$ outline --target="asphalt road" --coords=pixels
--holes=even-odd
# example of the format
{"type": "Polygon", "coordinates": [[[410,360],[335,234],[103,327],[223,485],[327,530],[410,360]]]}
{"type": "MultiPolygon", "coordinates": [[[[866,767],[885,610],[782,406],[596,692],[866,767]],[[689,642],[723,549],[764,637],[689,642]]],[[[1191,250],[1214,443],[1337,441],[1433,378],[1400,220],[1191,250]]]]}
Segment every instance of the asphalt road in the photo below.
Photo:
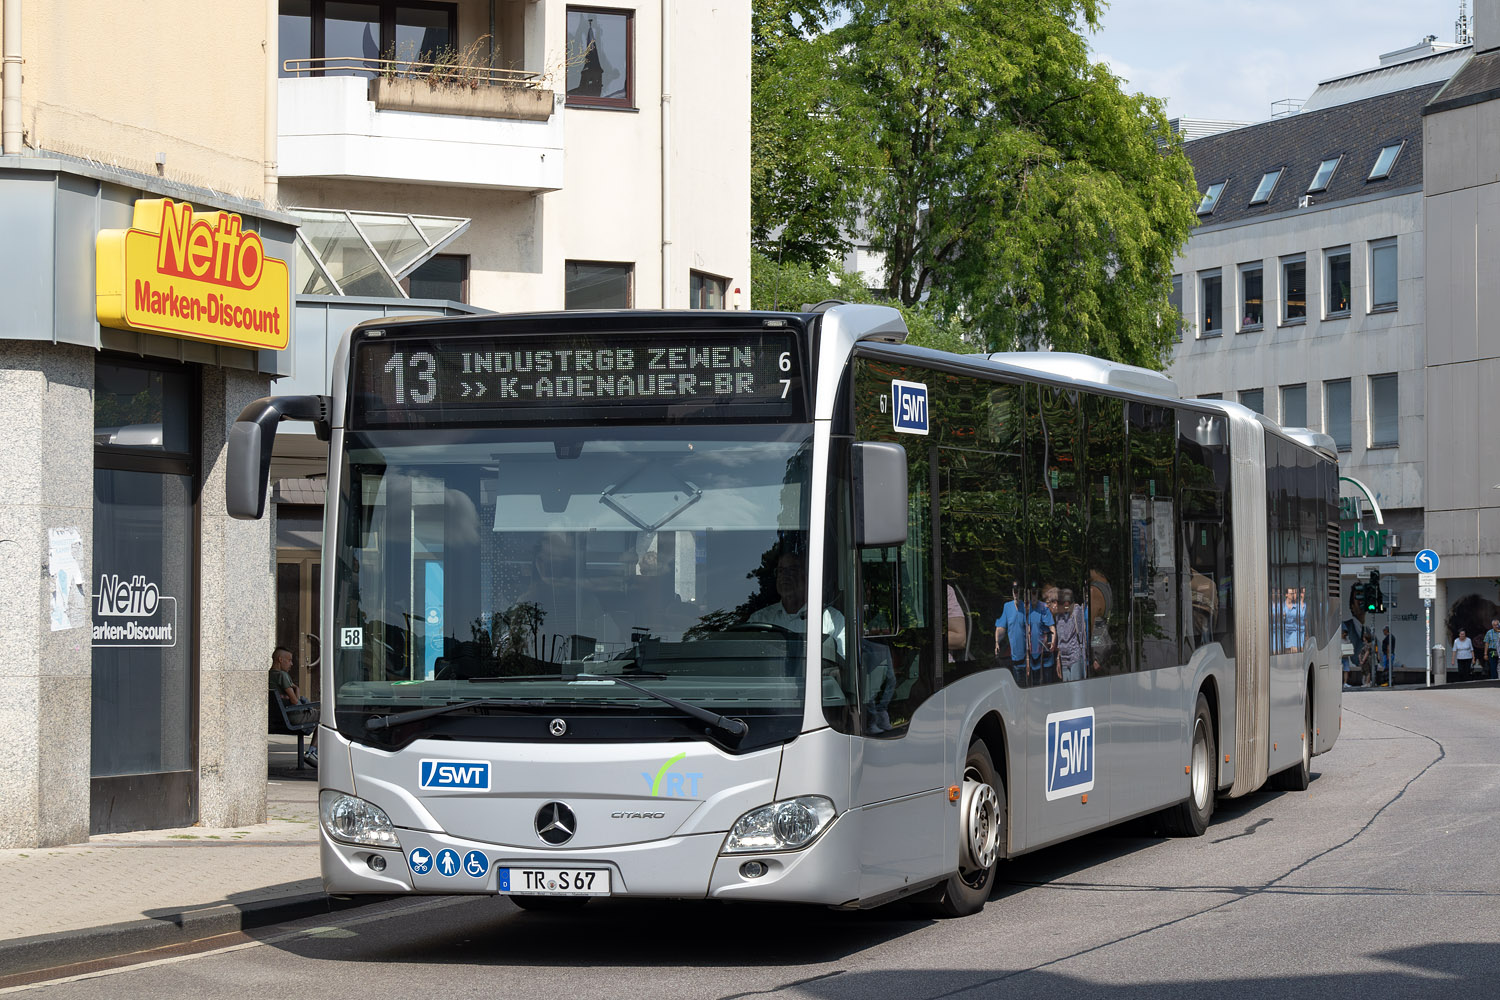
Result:
{"type": "Polygon", "coordinates": [[[569,916],[524,914],[502,898],[402,900],[225,942],[228,949],[23,988],[45,998],[326,997],[726,998],[771,994],[789,1000],[883,997],[1313,997],[1491,997],[1500,992],[1500,688],[1346,692],[1342,734],[1335,750],[1314,760],[1315,779],[1307,793],[1261,793],[1221,805],[1204,838],[1168,841],[1137,824],[1011,861],[1001,870],[1006,879],[981,915],[961,920],[930,921],[898,906],[862,914],[798,908],[602,901],[569,916]]]}

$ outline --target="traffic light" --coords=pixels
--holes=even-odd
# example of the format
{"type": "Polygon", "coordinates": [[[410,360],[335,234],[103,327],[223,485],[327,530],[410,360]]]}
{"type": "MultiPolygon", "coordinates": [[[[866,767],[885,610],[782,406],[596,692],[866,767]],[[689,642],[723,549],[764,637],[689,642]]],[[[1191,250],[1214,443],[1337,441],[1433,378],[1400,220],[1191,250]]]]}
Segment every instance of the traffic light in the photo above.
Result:
{"type": "Polygon", "coordinates": [[[1377,568],[1370,571],[1369,581],[1365,589],[1365,605],[1367,613],[1383,613],[1385,610],[1380,582],[1380,574],[1377,568]]]}
{"type": "Polygon", "coordinates": [[[1350,604],[1351,608],[1358,607],[1364,607],[1364,584],[1359,582],[1354,582],[1351,589],[1350,604]]]}

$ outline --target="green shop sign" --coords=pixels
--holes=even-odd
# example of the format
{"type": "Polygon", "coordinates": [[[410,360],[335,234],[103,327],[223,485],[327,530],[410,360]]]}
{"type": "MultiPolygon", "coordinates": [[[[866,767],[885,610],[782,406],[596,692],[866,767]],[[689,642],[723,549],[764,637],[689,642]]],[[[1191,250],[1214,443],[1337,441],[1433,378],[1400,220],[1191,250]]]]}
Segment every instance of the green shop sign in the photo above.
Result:
{"type": "Polygon", "coordinates": [[[1340,535],[1340,544],[1341,558],[1382,557],[1387,555],[1388,531],[1384,528],[1368,530],[1341,530],[1340,535]]]}

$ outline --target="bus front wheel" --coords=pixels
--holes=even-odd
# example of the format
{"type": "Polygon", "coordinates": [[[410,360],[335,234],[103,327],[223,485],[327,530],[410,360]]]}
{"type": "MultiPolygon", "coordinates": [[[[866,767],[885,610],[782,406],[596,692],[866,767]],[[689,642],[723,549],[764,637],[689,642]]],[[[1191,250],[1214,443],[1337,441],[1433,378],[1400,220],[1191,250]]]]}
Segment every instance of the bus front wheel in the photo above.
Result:
{"type": "Polygon", "coordinates": [[[969,748],[965,763],[960,801],[959,844],[959,870],[931,891],[923,902],[932,915],[942,917],[958,917],[970,915],[982,909],[992,890],[1005,837],[1007,814],[1004,788],[998,778],[987,746],[981,741],[975,741],[969,748]]]}
{"type": "Polygon", "coordinates": [[[1173,836],[1201,836],[1206,830],[1213,814],[1217,781],[1217,751],[1211,713],[1206,695],[1199,693],[1197,700],[1188,768],[1189,784],[1189,795],[1184,802],[1166,811],[1164,818],[1166,826],[1173,836]]]}

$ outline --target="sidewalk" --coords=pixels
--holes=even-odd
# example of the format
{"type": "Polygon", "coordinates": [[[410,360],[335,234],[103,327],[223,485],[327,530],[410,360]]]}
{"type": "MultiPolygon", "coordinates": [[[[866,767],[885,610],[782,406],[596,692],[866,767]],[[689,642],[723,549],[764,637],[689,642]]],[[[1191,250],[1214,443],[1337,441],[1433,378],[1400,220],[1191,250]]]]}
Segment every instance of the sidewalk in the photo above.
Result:
{"type": "Polygon", "coordinates": [[[225,829],[191,828],[93,836],[87,843],[54,848],[0,851],[0,869],[6,873],[4,893],[0,893],[0,976],[121,955],[290,920],[347,906],[324,895],[319,874],[316,771],[296,768],[296,737],[270,736],[266,823],[225,829]]]}

